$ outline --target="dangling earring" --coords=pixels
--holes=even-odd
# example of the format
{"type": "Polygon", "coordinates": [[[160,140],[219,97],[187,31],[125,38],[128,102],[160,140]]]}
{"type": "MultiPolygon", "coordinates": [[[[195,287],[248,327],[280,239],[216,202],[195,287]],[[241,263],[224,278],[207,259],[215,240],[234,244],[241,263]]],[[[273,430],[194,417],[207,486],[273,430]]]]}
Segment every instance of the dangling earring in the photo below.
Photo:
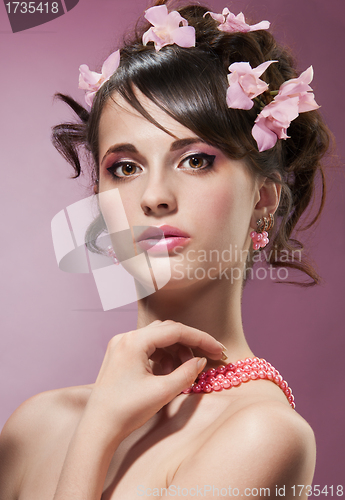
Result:
{"type": "Polygon", "coordinates": [[[111,245],[107,247],[107,253],[110,258],[112,258],[115,265],[119,265],[119,262],[117,258],[114,250],[112,246],[111,245]]]}
{"type": "Polygon", "coordinates": [[[274,223],[274,216],[270,212],[269,219],[265,217],[261,219],[257,220],[257,231],[251,232],[250,236],[253,241],[253,249],[256,250],[263,248],[269,243],[268,235],[267,231],[273,227],[274,223]]]}

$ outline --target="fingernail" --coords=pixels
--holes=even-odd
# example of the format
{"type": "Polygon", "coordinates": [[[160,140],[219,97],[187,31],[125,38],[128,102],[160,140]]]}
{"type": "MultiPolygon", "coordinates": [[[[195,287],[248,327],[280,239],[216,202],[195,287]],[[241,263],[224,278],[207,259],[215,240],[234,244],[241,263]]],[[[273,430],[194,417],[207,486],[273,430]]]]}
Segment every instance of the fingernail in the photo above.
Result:
{"type": "Polygon", "coordinates": [[[203,358],[200,358],[197,363],[197,367],[199,372],[206,366],[207,360],[204,356],[203,358]]]}
{"type": "Polygon", "coordinates": [[[223,349],[224,350],[226,351],[227,349],[222,343],[218,341],[219,344],[223,349]]]}
{"type": "Polygon", "coordinates": [[[223,352],[222,351],[221,360],[225,360],[228,359],[227,355],[223,352]]]}

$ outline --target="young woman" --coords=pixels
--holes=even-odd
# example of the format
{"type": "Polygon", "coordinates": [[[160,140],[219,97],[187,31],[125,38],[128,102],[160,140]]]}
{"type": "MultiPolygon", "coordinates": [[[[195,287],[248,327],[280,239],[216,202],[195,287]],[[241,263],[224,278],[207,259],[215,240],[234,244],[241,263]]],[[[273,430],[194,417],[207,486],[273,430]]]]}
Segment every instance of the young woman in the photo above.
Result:
{"type": "MultiPolygon", "coordinates": [[[[158,5],[146,12],[147,24],[118,52],[111,54],[98,75],[81,66],[80,87],[85,89],[90,112],[67,96],[59,95],[81,118],[77,124],[63,124],[54,129],[54,143],[79,174],[81,168],[78,155],[81,144],[92,153],[94,186],[101,212],[87,233],[94,236],[93,250],[97,250],[97,237],[107,228],[113,243],[112,252],[119,258],[116,230],[119,214],[115,198],[118,192],[129,227],[149,228],[133,235],[132,248],[150,253],[156,278],[169,266],[171,276],[166,286],[138,299],[138,329],[111,338],[96,383],[44,393],[28,400],[11,417],[2,431],[0,446],[0,499],[97,500],[133,499],[142,496],[225,497],[296,496],[296,485],[305,485],[301,497],[307,497],[315,466],[315,441],[310,425],[295,411],[290,388],[269,362],[255,358],[244,336],[241,314],[242,288],[261,249],[269,243],[276,251],[269,256],[272,269],[300,269],[315,285],[319,277],[304,257],[299,260],[289,258],[301,245],[289,237],[313,196],[315,176],[322,171],[320,163],[330,141],[309,85],[312,77],[312,68],[297,76],[290,54],[276,43],[264,21],[253,27],[226,9],[219,15],[195,4],[169,13],[165,5],[158,5]]],[[[141,282],[140,267],[134,276],[141,282]]]]}

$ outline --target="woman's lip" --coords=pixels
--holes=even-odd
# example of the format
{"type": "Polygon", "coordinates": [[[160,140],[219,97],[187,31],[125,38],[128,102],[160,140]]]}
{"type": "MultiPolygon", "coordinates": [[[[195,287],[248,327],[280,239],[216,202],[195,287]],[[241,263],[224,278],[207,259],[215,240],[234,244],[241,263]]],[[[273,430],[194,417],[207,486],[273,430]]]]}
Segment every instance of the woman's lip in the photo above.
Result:
{"type": "Polygon", "coordinates": [[[154,239],[158,240],[162,239],[173,238],[190,238],[189,234],[183,231],[178,228],[164,224],[160,226],[152,226],[148,228],[137,238],[137,243],[145,240],[154,239]]]}
{"type": "Polygon", "coordinates": [[[184,246],[189,243],[190,239],[189,237],[175,236],[168,236],[164,237],[159,238],[161,239],[155,238],[149,238],[141,240],[137,243],[141,249],[146,251],[150,250],[150,254],[157,254],[161,253],[165,254],[170,251],[174,250],[175,248],[184,246]]]}

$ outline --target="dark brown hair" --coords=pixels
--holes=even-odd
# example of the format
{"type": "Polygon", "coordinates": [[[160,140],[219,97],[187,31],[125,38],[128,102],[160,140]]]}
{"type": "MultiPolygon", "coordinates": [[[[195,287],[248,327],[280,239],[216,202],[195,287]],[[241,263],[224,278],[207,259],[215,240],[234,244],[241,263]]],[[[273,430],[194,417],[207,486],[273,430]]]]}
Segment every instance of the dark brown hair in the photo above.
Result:
{"type": "MultiPolygon", "coordinates": [[[[80,147],[90,153],[93,182],[97,183],[99,158],[98,141],[98,127],[104,105],[116,91],[134,108],[158,127],[163,129],[142,107],[135,93],[136,88],[172,117],[201,138],[219,148],[231,159],[244,159],[255,175],[261,175],[282,184],[282,192],[279,206],[275,215],[276,225],[270,233],[270,247],[275,250],[269,253],[268,263],[274,267],[294,268],[306,273],[311,280],[305,282],[281,281],[306,286],[317,284],[321,279],[305,255],[297,261],[293,257],[295,250],[303,250],[303,244],[291,235],[301,217],[316,196],[317,175],[320,179],[319,207],[316,214],[304,229],[313,225],[319,217],[325,202],[325,181],[321,160],[328,149],[331,136],[318,111],[303,113],[293,120],[288,130],[289,140],[278,140],[274,148],[260,153],[251,132],[255,120],[260,110],[258,103],[250,110],[229,109],[226,103],[228,66],[234,62],[248,61],[253,68],[268,60],[278,60],[269,67],[261,78],[269,84],[269,91],[277,90],[284,81],[298,76],[295,63],[289,51],[278,44],[270,32],[261,30],[245,33],[228,33],[218,30],[218,23],[208,15],[204,16],[208,9],[197,4],[178,9],[180,13],[196,31],[196,47],[182,48],[176,45],[167,45],[157,52],[151,42],[145,47],[141,41],[143,32],[149,27],[146,23],[136,30],[134,38],[125,42],[121,52],[121,60],[119,68],[97,93],[90,113],[68,95],[56,94],[71,107],[81,120],[77,123],[65,123],[54,127],[52,139],[55,146],[75,170],[75,178],[81,174],[80,147]]],[[[90,227],[88,232],[94,241],[90,246],[94,251],[98,251],[96,240],[106,227],[101,215],[90,227]]],[[[268,104],[272,99],[268,91],[260,97],[268,104]]],[[[248,268],[254,264],[251,251],[248,268]]],[[[167,3],[159,0],[156,5],[167,3]]]]}

